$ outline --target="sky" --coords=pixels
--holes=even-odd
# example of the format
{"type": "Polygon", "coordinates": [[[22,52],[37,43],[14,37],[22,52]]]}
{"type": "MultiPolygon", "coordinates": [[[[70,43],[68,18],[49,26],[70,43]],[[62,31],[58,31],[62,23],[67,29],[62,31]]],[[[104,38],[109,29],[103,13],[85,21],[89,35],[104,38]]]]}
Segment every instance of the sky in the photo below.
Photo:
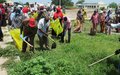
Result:
{"type": "MultiPolygon", "coordinates": [[[[23,3],[28,2],[37,2],[46,3],[52,1],[50,0],[12,0],[15,1],[22,1],[23,3]]],[[[120,0],[102,0],[104,2],[104,3],[108,4],[112,2],[120,3],[120,0]]],[[[96,3],[100,1],[102,1],[100,0],[85,0],[86,3],[96,3]]],[[[76,3],[78,0],[72,0],[72,2],[76,3]]]]}

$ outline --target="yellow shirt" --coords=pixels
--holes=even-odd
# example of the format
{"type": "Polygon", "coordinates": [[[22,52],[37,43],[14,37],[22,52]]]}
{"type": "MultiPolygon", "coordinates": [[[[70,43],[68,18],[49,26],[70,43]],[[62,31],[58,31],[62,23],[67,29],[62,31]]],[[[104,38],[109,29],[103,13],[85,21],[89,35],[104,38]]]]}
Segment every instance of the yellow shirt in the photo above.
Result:
{"type": "Polygon", "coordinates": [[[36,11],[34,14],[33,12],[33,15],[30,16],[36,20],[38,16],[38,13],[36,11]]]}

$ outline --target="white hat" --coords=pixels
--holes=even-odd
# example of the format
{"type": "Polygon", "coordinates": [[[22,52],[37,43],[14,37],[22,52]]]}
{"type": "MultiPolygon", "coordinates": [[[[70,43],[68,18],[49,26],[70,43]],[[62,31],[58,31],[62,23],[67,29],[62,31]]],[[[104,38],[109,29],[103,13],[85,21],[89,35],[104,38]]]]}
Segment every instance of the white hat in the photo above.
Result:
{"type": "Polygon", "coordinates": [[[22,5],[18,5],[18,8],[23,7],[22,5]]]}

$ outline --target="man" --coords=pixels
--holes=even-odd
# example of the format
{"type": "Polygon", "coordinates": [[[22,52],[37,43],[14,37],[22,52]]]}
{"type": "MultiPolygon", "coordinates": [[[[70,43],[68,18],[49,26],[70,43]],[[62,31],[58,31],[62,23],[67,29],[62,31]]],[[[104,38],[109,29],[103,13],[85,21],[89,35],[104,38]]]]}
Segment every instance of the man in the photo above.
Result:
{"type": "MultiPolygon", "coordinates": [[[[56,7],[56,12],[54,14],[53,19],[55,20],[59,18],[59,20],[62,27],[63,14],[62,11],[60,7],[58,7],[57,9],[56,7]]],[[[55,38],[56,36],[56,34],[53,28],[52,31],[52,37],[55,38]]],[[[61,36],[61,34],[58,35],[61,36]]]]}
{"type": "Polygon", "coordinates": [[[29,18],[28,11],[29,13],[30,9],[28,6],[24,6],[26,7],[23,7],[22,12],[27,18],[29,18]]]}
{"type": "MultiPolygon", "coordinates": [[[[22,36],[22,30],[23,32],[23,37],[27,37],[25,39],[27,42],[29,38],[29,42],[33,47],[30,46],[30,51],[33,51],[34,53],[34,41],[35,35],[37,31],[36,22],[34,18],[26,18],[28,19],[24,19],[23,24],[21,28],[21,32],[20,32],[22,36]]],[[[26,52],[27,44],[27,43],[23,41],[22,48],[22,52],[26,52]]]]}
{"type": "Polygon", "coordinates": [[[71,27],[70,20],[67,19],[69,18],[65,17],[63,19],[63,32],[61,38],[61,42],[64,43],[64,38],[66,34],[67,30],[68,32],[68,38],[67,41],[68,39],[67,43],[70,43],[71,35],[71,27]]]}
{"type": "Polygon", "coordinates": [[[37,2],[35,2],[34,7],[35,11],[39,10],[38,9],[38,5],[37,2]]]}
{"type": "Polygon", "coordinates": [[[4,4],[0,5],[0,9],[2,10],[2,26],[6,26],[7,25],[6,22],[6,12],[4,6],[2,5],[4,4]]]}
{"type": "MultiPolygon", "coordinates": [[[[115,12],[116,18],[116,23],[120,23],[120,9],[116,8],[115,12]]],[[[120,32],[120,28],[116,28],[116,32],[120,32]]]]}
{"type": "Polygon", "coordinates": [[[18,9],[16,9],[14,17],[12,19],[12,27],[16,28],[20,28],[22,24],[22,15],[20,10],[18,9]]]}
{"type": "Polygon", "coordinates": [[[45,16],[45,18],[40,19],[38,23],[38,31],[37,32],[39,39],[40,48],[43,49],[44,49],[43,45],[45,45],[46,49],[49,49],[48,44],[48,37],[47,39],[48,33],[47,35],[49,24],[50,26],[50,20],[48,16],[45,16]]]}
{"type": "Polygon", "coordinates": [[[0,8],[0,41],[3,41],[3,34],[1,26],[2,24],[2,10],[0,8]]]}
{"type": "Polygon", "coordinates": [[[38,11],[37,21],[38,23],[40,19],[45,17],[45,11],[46,13],[44,6],[40,6],[40,7],[38,11]]]}
{"type": "Polygon", "coordinates": [[[24,8],[23,6],[22,12],[25,14],[29,12],[29,8],[30,7],[26,6],[24,8]]]}

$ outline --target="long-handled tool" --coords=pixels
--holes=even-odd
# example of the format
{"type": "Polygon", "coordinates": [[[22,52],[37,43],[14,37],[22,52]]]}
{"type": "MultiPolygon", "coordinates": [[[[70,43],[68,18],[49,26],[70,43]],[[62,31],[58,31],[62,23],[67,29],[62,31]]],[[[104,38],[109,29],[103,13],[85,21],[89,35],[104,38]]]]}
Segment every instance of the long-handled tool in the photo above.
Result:
{"type": "Polygon", "coordinates": [[[55,41],[49,36],[43,35],[53,42],[51,48],[51,49],[55,49],[57,45],[55,41]]]}
{"type": "Polygon", "coordinates": [[[26,37],[20,36],[21,39],[30,46],[33,47],[33,45],[32,45],[24,39],[28,38],[27,37],[26,35],[26,37]]]}
{"type": "Polygon", "coordinates": [[[90,67],[106,59],[114,55],[116,55],[120,54],[120,49],[118,49],[115,51],[116,52],[112,54],[103,58],[104,59],[101,59],[87,66],[89,66],[90,67]]]}
{"type": "Polygon", "coordinates": [[[106,59],[114,55],[116,55],[114,54],[116,53],[112,54],[108,56],[106,56],[106,57],[95,62],[87,66],[89,66],[90,67],[106,59]]]}
{"type": "Polygon", "coordinates": [[[57,45],[55,41],[49,36],[45,36],[49,38],[48,39],[52,41],[53,42],[51,48],[51,49],[55,49],[57,45]]]}
{"type": "Polygon", "coordinates": [[[52,49],[56,48],[57,45],[55,41],[49,36],[47,37],[52,41],[53,41],[51,48],[52,49]]]}

